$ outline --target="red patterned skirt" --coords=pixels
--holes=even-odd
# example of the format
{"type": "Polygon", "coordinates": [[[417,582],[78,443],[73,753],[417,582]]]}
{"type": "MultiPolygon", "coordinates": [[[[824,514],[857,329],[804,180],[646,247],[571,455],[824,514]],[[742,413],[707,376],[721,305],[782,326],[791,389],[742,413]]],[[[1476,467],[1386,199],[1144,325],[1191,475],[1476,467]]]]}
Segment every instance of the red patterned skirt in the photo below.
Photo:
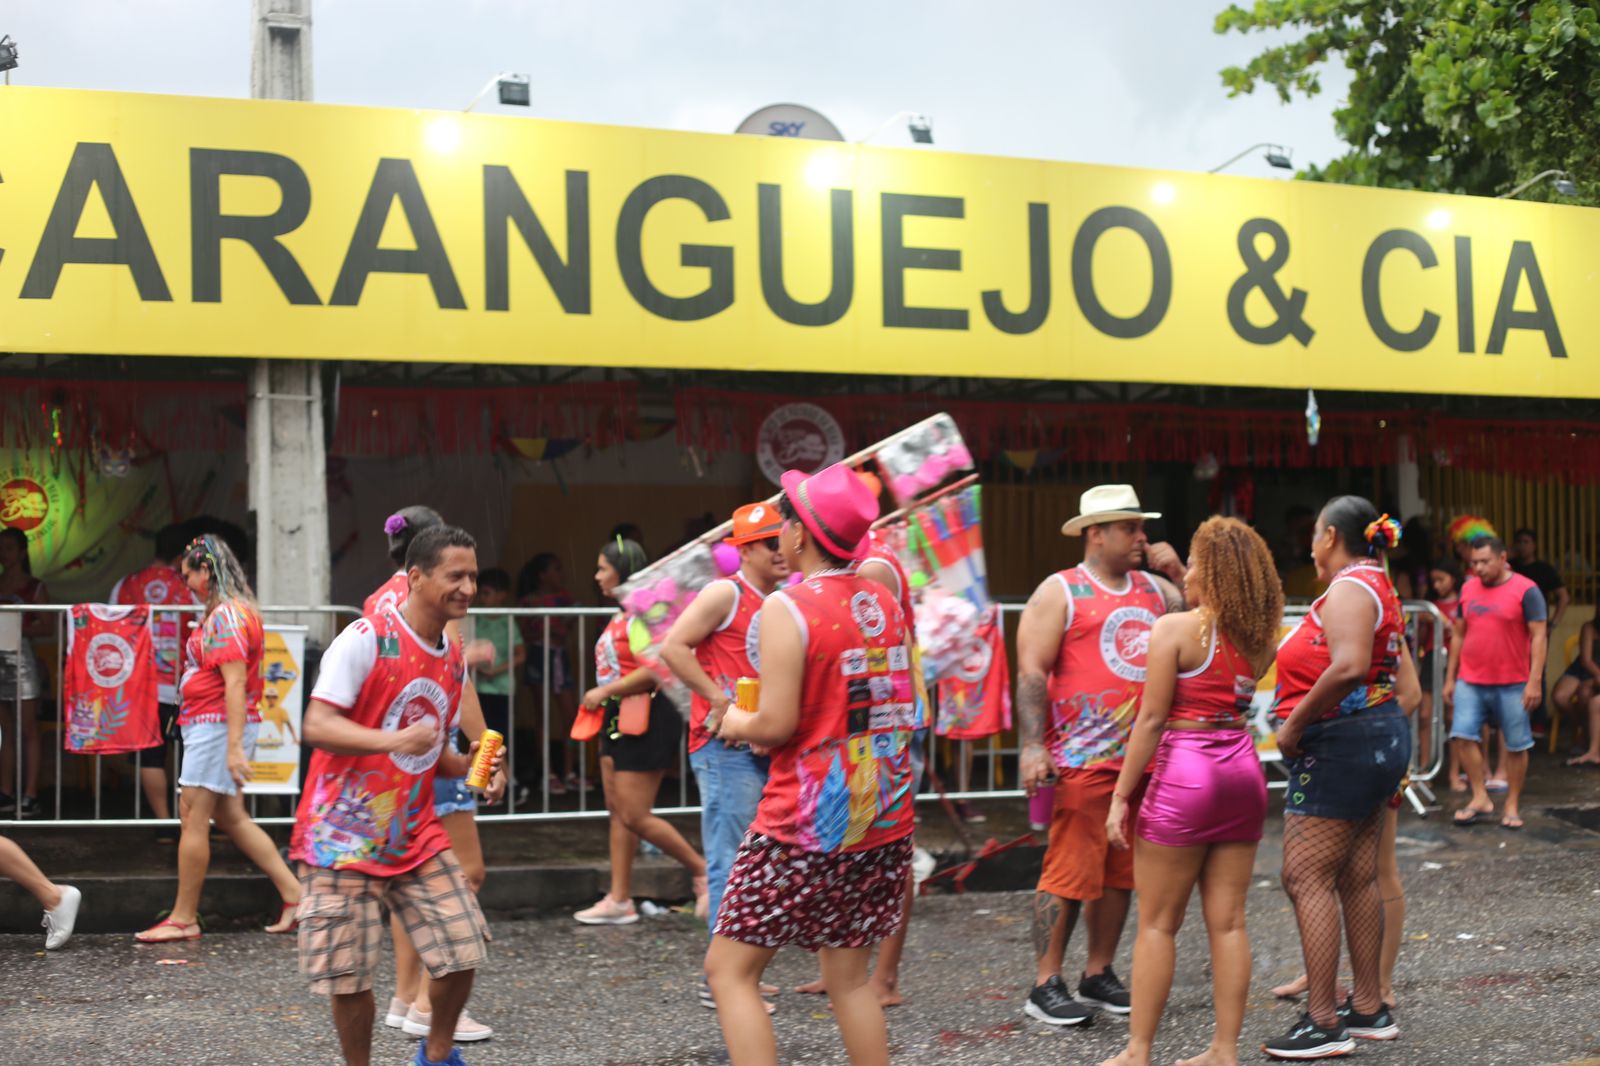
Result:
{"type": "Polygon", "coordinates": [[[867,851],[828,853],[807,851],[751,831],[744,838],[730,872],[714,933],[743,943],[766,948],[794,945],[808,949],[865,947],[891,937],[900,927],[913,847],[910,837],[867,851]]]}

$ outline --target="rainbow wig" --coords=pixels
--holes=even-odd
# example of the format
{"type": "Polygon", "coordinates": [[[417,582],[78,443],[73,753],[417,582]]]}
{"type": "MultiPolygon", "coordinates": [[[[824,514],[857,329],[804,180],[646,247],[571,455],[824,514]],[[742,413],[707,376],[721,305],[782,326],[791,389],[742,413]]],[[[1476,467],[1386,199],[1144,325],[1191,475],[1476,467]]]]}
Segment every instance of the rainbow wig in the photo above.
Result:
{"type": "Polygon", "coordinates": [[[1498,537],[1497,531],[1486,519],[1473,515],[1462,515],[1451,522],[1446,531],[1451,543],[1469,543],[1480,536],[1498,537]]]}

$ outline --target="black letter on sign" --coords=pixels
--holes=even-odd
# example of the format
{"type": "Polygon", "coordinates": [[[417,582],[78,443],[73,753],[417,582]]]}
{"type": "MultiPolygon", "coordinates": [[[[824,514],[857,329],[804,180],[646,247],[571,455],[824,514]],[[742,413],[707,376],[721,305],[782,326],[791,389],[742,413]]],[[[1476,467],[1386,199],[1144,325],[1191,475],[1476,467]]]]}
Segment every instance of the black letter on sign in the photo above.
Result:
{"type": "Polygon", "coordinates": [[[1077,302],[1086,319],[1100,332],[1116,338],[1129,339],[1147,335],[1160,324],[1170,304],[1172,285],[1172,269],[1169,250],[1155,222],[1137,210],[1121,206],[1098,209],[1085,220],[1074,239],[1071,261],[1073,285],[1077,302]],[[1100,237],[1112,228],[1127,228],[1139,235],[1147,245],[1152,267],[1152,291],[1145,308],[1131,318],[1119,318],[1109,313],[1100,301],[1094,287],[1092,266],[1095,247],[1100,237]]]}
{"type": "Polygon", "coordinates": [[[52,299],[64,264],[127,265],[141,299],[145,301],[171,301],[171,295],[111,145],[102,143],[80,143],[76,146],[19,296],[24,299],[52,299]],[[75,236],[91,187],[97,187],[109,214],[115,236],[111,238],[81,238],[75,236]]]}
{"type": "Polygon", "coordinates": [[[1475,315],[1472,297],[1473,283],[1471,237],[1457,236],[1454,240],[1456,263],[1457,314],[1458,318],[1458,349],[1462,354],[1475,352],[1475,315]]]}
{"type": "Polygon", "coordinates": [[[1268,218],[1255,218],[1241,226],[1237,239],[1237,248],[1247,271],[1230,288],[1227,305],[1230,323],[1238,336],[1251,343],[1263,345],[1276,343],[1291,334],[1304,346],[1308,345],[1315,332],[1305,321],[1303,315],[1308,293],[1294,287],[1286,297],[1274,276],[1285,265],[1290,253],[1288,236],[1280,224],[1268,218]],[[1259,289],[1277,316],[1271,325],[1260,327],[1250,322],[1245,313],[1245,301],[1251,289],[1259,289]],[[1274,241],[1271,253],[1264,261],[1258,253],[1254,241],[1264,233],[1274,241]]]}
{"type": "Polygon", "coordinates": [[[1051,279],[1048,222],[1049,210],[1047,204],[1029,203],[1028,226],[1030,253],[1029,273],[1031,291],[1029,305],[1021,312],[1011,312],[1005,307],[999,290],[984,291],[982,297],[986,316],[997,329],[1010,334],[1025,334],[1037,330],[1045,321],[1049,313],[1051,298],[1051,279]]]}
{"type": "Polygon", "coordinates": [[[1515,241],[1512,247],[1486,349],[1487,354],[1503,354],[1508,329],[1529,329],[1544,332],[1551,357],[1566,358],[1567,354],[1532,245],[1527,241],[1515,241]],[[1514,307],[1521,280],[1525,274],[1535,308],[1531,311],[1516,311],[1514,307]]]}
{"type": "Polygon", "coordinates": [[[642,255],[642,230],[647,214],[654,205],[666,199],[684,199],[698,206],[710,222],[724,221],[731,216],[725,201],[713,187],[697,178],[680,175],[662,175],[645,180],[628,195],[619,214],[616,242],[618,264],[626,287],[641,307],[663,318],[676,321],[693,321],[708,318],[728,308],[734,300],[733,249],[729,247],[686,244],[681,247],[681,264],[687,267],[703,267],[709,269],[709,283],[701,293],[686,298],[672,297],[655,287],[645,272],[642,255]]]}
{"type": "Polygon", "coordinates": [[[1383,311],[1380,284],[1380,277],[1383,261],[1391,251],[1402,249],[1412,252],[1425,270],[1437,266],[1436,254],[1426,239],[1414,231],[1395,229],[1380,234],[1372,243],[1364,259],[1361,280],[1364,310],[1370,327],[1377,338],[1390,348],[1404,352],[1416,351],[1425,347],[1432,341],[1440,322],[1439,315],[1429,310],[1425,310],[1417,327],[1409,332],[1400,332],[1390,325],[1383,311]]]}
{"type": "Polygon", "coordinates": [[[792,324],[806,326],[825,326],[838,321],[847,311],[853,299],[853,195],[849,189],[831,189],[832,283],[827,297],[819,303],[805,303],[794,300],[788,293],[783,274],[781,188],[778,184],[758,184],[760,268],[763,294],[770,309],[781,319],[792,324]]]}
{"type": "Polygon", "coordinates": [[[959,309],[908,307],[905,303],[905,271],[909,269],[961,270],[960,250],[909,248],[904,245],[903,218],[908,215],[953,218],[964,218],[964,201],[959,198],[883,193],[881,199],[883,322],[886,327],[967,330],[969,312],[959,309]]]}
{"type": "Polygon", "coordinates": [[[193,301],[198,302],[221,302],[221,242],[226,239],[242,240],[254,249],[291,305],[320,305],[320,301],[301,266],[277,238],[298,228],[306,220],[310,205],[310,186],[302,169],[290,158],[272,153],[191,148],[191,233],[193,301]],[[220,203],[220,177],[224,174],[258,176],[271,179],[280,187],[281,201],[277,210],[266,216],[222,215],[220,203]]]}
{"type": "Polygon", "coordinates": [[[484,166],[484,213],[486,309],[493,311],[509,310],[508,222],[514,222],[563,309],[567,314],[589,314],[591,310],[591,286],[588,175],[586,171],[566,171],[568,259],[562,262],[548,234],[506,166],[488,165],[484,166]]]}
{"type": "Polygon", "coordinates": [[[380,160],[354,232],[330,300],[331,306],[354,306],[359,302],[367,277],[373,273],[425,274],[430,280],[438,306],[449,309],[466,309],[466,305],[410,160],[386,158],[380,160]],[[378,243],[392,206],[397,198],[418,246],[413,250],[380,249],[378,243]]]}

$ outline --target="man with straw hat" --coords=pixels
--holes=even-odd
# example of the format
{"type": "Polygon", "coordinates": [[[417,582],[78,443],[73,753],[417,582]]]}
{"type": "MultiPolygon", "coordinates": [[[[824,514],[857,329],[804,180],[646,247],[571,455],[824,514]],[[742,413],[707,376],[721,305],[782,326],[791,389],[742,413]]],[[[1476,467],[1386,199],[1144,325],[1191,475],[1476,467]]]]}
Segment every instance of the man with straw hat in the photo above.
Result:
{"type": "MultiPolygon", "coordinates": [[[[1090,1018],[1092,1006],[1127,1015],[1130,1009],[1129,994],[1111,967],[1133,891],[1132,852],[1108,846],[1105,819],[1143,689],[1150,631],[1158,615],[1182,608],[1182,597],[1173,583],[1139,569],[1149,559],[1181,585],[1183,569],[1170,545],[1148,543],[1143,524],[1161,515],[1145,511],[1131,485],[1101,485],[1082,494],[1079,514],[1061,527],[1064,535],[1085,537],[1084,563],[1046,578],[1031,596],[1018,627],[1018,707],[1022,747],[1020,777],[1029,796],[1059,776],[1048,846],[1035,899],[1034,940],[1038,978],[1025,1007],[1026,1015],[1053,1026],[1079,1025],[1090,1018]],[[1066,945],[1081,912],[1088,928],[1087,958],[1075,1000],[1061,974],[1066,945]]],[[[1126,799],[1135,818],[1142,788],[1126,799]]]]}

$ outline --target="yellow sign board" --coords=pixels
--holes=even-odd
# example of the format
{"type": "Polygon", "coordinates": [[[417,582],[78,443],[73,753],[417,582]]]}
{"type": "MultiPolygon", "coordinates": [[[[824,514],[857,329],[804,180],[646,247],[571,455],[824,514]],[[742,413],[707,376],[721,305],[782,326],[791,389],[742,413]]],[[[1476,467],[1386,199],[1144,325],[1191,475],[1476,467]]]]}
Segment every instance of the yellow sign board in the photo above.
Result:
{"type": "Polygon", "coordinates": [[[1600,212],[1589,209],[1406,192],[729,135],[722,136],[462,114],[6,87],[0,96],[0,351],[675,367],[1102,380],[1573,397],[1600,397],[1600,212]]]}
{"type": "Polygon", "coordinates": [[[304,627],[273,624],[265,628],[262,668],[263,689],[260,707],[261,721],[250,763],[251,781],[245,791],[253,794],[298,792],[304,695],[301,685],[306,631],[304,627]]]}

